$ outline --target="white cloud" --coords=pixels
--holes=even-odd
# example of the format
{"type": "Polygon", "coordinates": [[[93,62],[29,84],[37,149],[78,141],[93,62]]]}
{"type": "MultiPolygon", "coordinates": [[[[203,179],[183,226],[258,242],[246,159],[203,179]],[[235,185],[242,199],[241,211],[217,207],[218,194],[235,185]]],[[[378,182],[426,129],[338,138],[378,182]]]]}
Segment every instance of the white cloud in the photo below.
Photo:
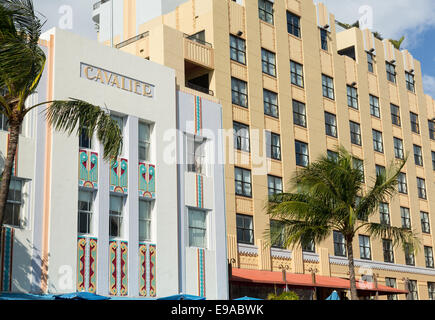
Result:
{"type": "Polygon", "coordinates": [[[434,99],[435,97],[435,77],[427,75],[423,75],[423,80],[424,92],[429,95],[431,95],[434,99]]]}

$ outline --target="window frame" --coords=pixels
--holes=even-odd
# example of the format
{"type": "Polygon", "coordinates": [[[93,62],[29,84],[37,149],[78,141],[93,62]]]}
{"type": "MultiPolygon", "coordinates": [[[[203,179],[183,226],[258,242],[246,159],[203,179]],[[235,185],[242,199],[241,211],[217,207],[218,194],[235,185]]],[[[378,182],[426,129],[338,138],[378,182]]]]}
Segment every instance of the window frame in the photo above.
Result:
{"type": "Polygon", "coordinates": [[[254,221],[253,216],[241,214],[236,214],[236,233],[237,243],[245,244],[249,245],[253,245],[255,241],[254,234],[254,221]],[[250,241],[247,241],[244,239],[245,231],[249,232],[250,241]],[[249,219],[250,223],[250,227],[246,227],[245,220],[249,219]],[[241,230],[242,231],[243,239],[239,239],[239,230],[241,230]],[[239,226],[238,221],[239,223],[239,218],[241,218],[243,222],[243,226],[239,226]]]}
{"type": "Polygon", "coordinates": [[[278,93],[265,89],[263,89],[263,93],[264,113],[265,115],[270,116],[275,118],[279,118],[278,93]]]}
{"type": "Polygon", "coordinates": [[[325,131],[326,135],[334,138],[338,138],[337,118],[337,116],[336,115],[325,111],[324,113],[325,121],[325,131]]]}
{"type": "Polygon", "coordinates": [[[334,79],[331,77],[325,74],[322,74],[322,91],[323,97],[333,100],[335,100],[335,92],[334,79]]]}
{"type": "Polygon", "coordinates": [[[139,198],[138,213],[138,236],[139,242],[151,242],[153,238],[153,232],[152,228],[153,224],[153,219],[152,214],[154,202],[141,198],[139,198]],[[149,212],[148,211],[149,216],[144,218],[142,217],[141,216],[141,203],[147,203],[149,212]],[[144,222],[146,227],[145,229],[146,231],[148,227],[149,234],[148,237],[140,237],[142,236],[141,229],[141,222],[144,222]]]}
{"type": "Polygon", "coordinates": [[[360,124],[350,120],[349,122],[350,130],[351,143],[355,145],[362,146],[362,141],[361,128],[360,124]],[[352,130],[356,128],[358,129],[358,132],[352,130]],[[358,139],[355,139],[356,138],[358,139]]]}
{"type": "Polygon", "coordinates": [[[250,127],[247,125],[239,122],[233,121],[234,144],[234,148],[237,150],[246,152],[250,153],[250,127]],[[247,136],[244,136],[239,133],[244,133],[242,132],[246,132],[247,136]]]}
{"type": "Polygon", "coordinates": [[[276,54],[273,52],[264,48],[261,48],[262,69],[263,73],[273,77],[276,77],[277,74],[276,69],[276,54]],[[273,58],[273,62],[271,62],[271,58],[273,58]]]}
{"type": "Polygon", "coordinates": [[[295,61],[291,60],[290,61],[290,76],[291,84],[295,85],[301,88],[304,88],[305,83],[304,82],[304,70],[303,65],[295,61]]]}
{"type": "Polygon", "coordinates": [[[320,35],[321,49],[325,51],[328,51],[329,47],[328,42],[328,31],[326,29],[322,28],[320,28],[320,35]]]}
{"type": "Polygon", "coordinates": [[[307,128],[306,106],[306,104],[296,100],[292,100],[293,122],[296,125],[305,128],[307,128]],[[303,107],[303,113],[300,113],[301,107],[303,107]],[[300,119],[303,119],[302,123],[301,123],[300,119]]]}
{"type": "Polygon", "coordinates": [[[412,227],[411,217],[410,210],[409,208],[400,206],[402,207],[400,207],[401,222],[402,228],[410,230],[412,227]]]}
{"type": "Polygon", "coordinates": [[[287,11],[287,29],[288,33],[298,38],[301,38],[301,25],[300,21],[301,17],[289,11],[287,11]]]}
{"type": "Polygon", "coordinates": [[[273,7],[274,3],[270,1],[266,0],[259,0],[258,3],[259,15],[259,19],[263,21],[272,25],[274,25],[274,9],[273,7]],[[263,4],[263,6],[260,5],[263,4]]]}
{"type": "Polygon", "coordinates": [[[375,117],[380,119],[381,117],[380,109],[379,98],[373,95],[369,94],[369,98],[370,110],[371,115],[375,117]]]}
{"type": "Polygon", "coordinates": [[[368,70],[370,73],[374,73],[374,57],[373,53],[369,52],[365,52],[367,53],[368,70]]]}
{"type": "Polygon", "coordinates": [[[429,234],[431,234],[430,218],[429,213],[424,211],[420,211],[420,216],[422,233],[429,234]]]}
{"type": "Polygon", "coordinates": [[[405,71],[405,74],[406,86],[408,90],[409,91],[415,93],[415,76],[411,72],[405,71]]]}
{"type": "Polygon", "coordinates": [[[201,136],[189,134],[186,134],[187,145],[186,152],[186,171],[191,173],[195,173],[201,175],[206,175],[206,153],[207,139],[201,136]],[[190,162],[193,161],[193,163],[190,162]]]}
{"type": "Polygon", "coordinates": [[[422,147],[415,144],[413,146],[414,155],[415,165],[423,167],[423,154],[422,147]]]}
{"type": "Polygon", "coordinates": [[[435,121],[431,120],[428,120],[429,136],[430,139],[435,141],[435,121]]]}
{"type": "Polygon", "coordinates": [[[384,262],[389,263],[394,263],[395,259],[394,258],[394,251],[393,244],[391,239],[382,239],[383,250],[384,262]]]}
{"type": "Polygon", "coordinates": [[[433,248],[429,246],[424,246],[425,263],[426,267],[427,268],[434,269],[434,263],[433,248]]]}
{"type": "Polygon", "coordinates": [[[231,84],[232,100],[232,104],[245,108],[249,108],[248,91],[248,86],[247,82],[234,77],[231,77],[231,84]]]}
{"type": "Polygon", "coordinates": [[[383,135],[382,132],[378,131],[379,130],[372,129],[373,141],[374,152],[384,153],[383,139],[383,135]]]}
{"type": "Polygon", "coordinates": [[[395,137],[393,137],[393,142],[394,148],[395,158],[398,159],[404,160],[405,156],[405,154],[403,144],[403,140],[399,138],[395,137]],[[398,144],[399,142],[399,146],[398,144]]]}
{"type": "Polygon", "coordinates": [[[407,177],[406,173],[400,172],[398,176],[398,192],[404,194],[408,194],[407,181],[407,177]],[[403,179],[400,178],[403,177],[403,179]]]}
{"type": "Polygon", "coordinates": [[[309,147],[308,143],[302,142],[304,141],[295,140],[295,149],[296,161],[296,165],[300,167],[307,167],[309,164],[309,147]],[[306,152],[306,154],[298,152],[300,151],[304,151],[299,147],[297,146],[301,146],[305,148],[306,152]],[[301,162],[302,158],[304,160],[301,162]]]}
{"type": "Polygon", "coordinates": [[[123,226],[125,203],[125,198],[121,195],[116,195],[112,193],[111,195],[110,193],[109,199],[112,200],[112,198],[118,198],[121,202],[121,210],[120,212],[112,210],[111,203],[112,205],[112,201],[110,201],[109,206],[109,238],[118,239],[118,238],[122,238],[124,234],[124,226],[123,226]],[[116,235],[112,234],[112,219],[113,219],[117,220],[118,226],[117,225],[118,231],[116,235]]]}
{"type": "Polygon", "coordinates": [[[142,162],[147,162],[151,161],[151,141],[152,129],[152,125],[148,123],[143,121],[139,121],[138,126],[138,153],[139,161],[142,162]],[[139,127],[144,126],[148,127],[148,131],[149,135],[148,138],[148,142],[146,139],[142,140],[139,133],[140,133],[141,128],[139,127]],[[143,148],[144,149],[146,154],[145,159],[141,159],[141,148],[143,148]]]}
{"type": "Polygon", "coordinates": [[[396,70],[396,66],[393,64],[387,61],[386,62],[386,66],[387,80],[395,84],[396,84],[396,74],[397,76],[396,70]]]}
{"type": "Polygon", "coordinates": [[[246,40],[240,37],[230,34],[230,58],[231,60],[241,64],[245,65],[247,64],[246,49],[246,40]],[[234,60],[233,56],[233,52],[234,53],[236,57],[234,60]],[[241,56],[244,58],[240,59],[241,56]],[[235,47],[232,45],[235,44],[235,47]],[[241,53],[242,55],[240,56],[241,53]]]}
{"type": "Polygon", "coordinates": [[[196,248],[200,248],[207,249],[208,247],[208,213],[206,210],[202,210],[197,208],[188,208],[188,235],[189,247],[196,248]],[[203,215],[204,224],[201,228],[201,226],[192,226],[191,224],[192,220],[191,218],[193,213],[199,213],[203,215]],[[203,234],[202,243],[199,245],[193,241],[192,230],[199,230],[203,232],[203,234]]]}
{"type": "Polygon", "coordinates": [[[418,195],[419,199],[427,200],[427,190],[425,181],[426,181],[425,179],[418,177],[417,178],[417,185],[418,195]]]}
{"type": "Polygon", "coordinates": [[[92,235],[93,233],[93,227],[92,223],[93,219],[93,214],[95,195],[94,191],[90,189],[84,188],[79,188],[78,197],[78,226],[77,231],[79,235],[92,235]],[[89,195],[90,195],[90,200],[88,204],[89,207],[85,210],[81,209],[81,207],[80,203],[85,201],[80,201],[80,193],[85,193],[89,195]],[[86,215],[86,230],[85,231],[81,229],[81,219],[83,214],[86,215]]]}
{"type": "Polygon", "coordinates": [[[333,230],[333,234],[334,252],[334,256],[343,257],[347,257],[346,242],[344,236],[341,232],[333,230]]]}
{"type": "Polygon", "coordinates": [[[391,225],[390,213],[389,208],[389,204],[384,202],[381,202],[379,206],[380,220],[380,224],[389,225],[387,226],[391,225]]]}
{"type": "Polygon", "coordinates": [[[371,248],[370,237],[368,236],[363,235],[359,235],[358,237],[359,241],[360,255],[360,259],[365,260],[372,260],[371,248]]]}
{"type": "Polygon", "coordinates": [[[283,188],[282,177],[275,176],[271,175],[268,175],[268,193],[269,197],[275,195],[284,193],[283,192],[283,188]],[[280,185],[280,188],[277,188],[277,185],[280,185]],[[274,186],[272,187],[271,188],[271,183],[274,186]]]}
{"type": "Polygon", "coordinates": [[[252,179],[251,170],[239,167],[235,167],[235,192],[236,196],[239,196],[248,198],[252,198],[252,179]],[[240,170],[242,178],[242,180],[237,180],[237,171],[238,171],[240,170]],[[238,182],[241,186],[241,190],[240,194],[237,190],[239,189],[237,188],[238,182]],[[245,180],[245,176],[248,177],[249,175],[249,182],[245,180]],[[246,190],[250,190],[247,193],[246,190]]]}
{"type": "Polygon", "coordinates": [[[419,115],[413,112],[410,112],[411,132],[412,131],[413,133],[420,134],[419,116],[419,115]]]}
{"type": "Polygon", "coordinates": [[[391,103],[390,104],[390,111],[392,124],[397,126],[401,127],[401,120],[400,107],[391,103]]]}
{"type": "Polygon", "coordinates": [[[3,224],[15,228],[20,229],[22,226],[22,213],[24,202],[23,198],[25,183],[25,179],[20,179],[14,176],[12,176],[10,181],[8,195],[6,202],[6,206],[4,212],[4,220],[3,224]],[[15,186],[17,182],[20,186],[18,193],[14,192],[18,190],[10,189],[15,186]],[[19,194],[19,200],[15,199],[10,199],[17,194],[19,194]],[[12,214],[11,216],[9,210],[12,206],[12,214]],[[8,215],[10,217],[8,220],[8,215]]]}
{"type": "Polygon", "coordinates": [[[347,85],[347,97],[348,107],[350,107],[356,110],[360,109],[359,108],[358,95],[358,89],[350,85],[347,85]]]}

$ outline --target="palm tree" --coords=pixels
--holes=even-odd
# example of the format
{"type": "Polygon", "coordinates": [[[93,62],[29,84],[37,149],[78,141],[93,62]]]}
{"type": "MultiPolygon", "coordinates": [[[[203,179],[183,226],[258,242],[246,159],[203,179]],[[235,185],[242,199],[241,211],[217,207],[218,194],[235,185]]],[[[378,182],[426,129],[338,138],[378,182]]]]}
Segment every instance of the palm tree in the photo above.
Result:
{"type": "Polygon", "coordinates": [[[354,160],[353,156],[343,148],[339,148],[337,158],[324,156],[307,167],[297,172],[292,181],[296,192],[279,194],[270,197],[267,207],[267,211],[272,217],[282,220],[282,230],[271,230],[271,242],[282,239],[285,247],[300,245],[305,246],[311,242],[320,243],[328,238],[333,231],[338,231],[343,235],[345,242],[349,264],[350,285],[352,301],[358,299],[355,274],[354,255],[352,244],[355,237],[360,231],[376,238],[391,239],[394,246],[402,244],[405,249],[414,250],[419,241],[412,230],[391,226],[385,223],[378,223],[368,222],[369,218],[378,212],[377,208],[381,202],[388,202],[396,193],[397,178],[406,161],[391,164],[389,168],[377,175],[370,187],[365,192],[363,172],[354,160]]]}
{"type": "Polygon", "coordinates": [[[396,49],[400,50],[401,48],[401,46],[404,40],[405,40],[405,36],[402,36],[399,40],[395,40],[391,39],[389,40],[393,45],[396,49]]]}
{"type": "Polygon", "coordinates": [[[19,139],[20,128],[26,115],[35,108],[46,105],[45,111],[48,123],[56,129],[71,134],[75,131],[77,134],[84,132],[90,137],[95,133],[104,147],[104,160],[117,156],[122,147],[122,133],[116,122],[111,119],[109,114],[99,107],[80,100],[74,99],[59,101],[50,101],[31,106],[26,106],[27,98],[35,92],[43,73],[46,61],[46,57],[38,44],[43,24],[34,11],[33,0],[0,0],[0,112],[8,119],[9,133],[9,143],[0,186],[0,228],[3,224],[4,215],[15,156],[19,139]]]}

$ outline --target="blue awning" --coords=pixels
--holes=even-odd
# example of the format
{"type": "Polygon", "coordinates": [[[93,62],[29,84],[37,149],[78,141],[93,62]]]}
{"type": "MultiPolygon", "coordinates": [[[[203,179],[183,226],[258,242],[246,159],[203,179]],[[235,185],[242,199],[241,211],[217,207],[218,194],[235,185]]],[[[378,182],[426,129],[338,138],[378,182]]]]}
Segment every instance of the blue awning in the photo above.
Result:
{"type": "Polygon", "coordinates": [[[106,300],[110,299],[109,297],[98,295],[92,293],[86,292],[76,292],[72,293],[58,295],[55,295],[55,299],[62,300],[106,300]]]}
{"type": "Polygon", "coordinates": [[[175,295],[166,297],[159,298],[156,300],[205,300],[205,297],[195,296],[196,295],[181,294],[177,294],[179,295],[175,295]]]}

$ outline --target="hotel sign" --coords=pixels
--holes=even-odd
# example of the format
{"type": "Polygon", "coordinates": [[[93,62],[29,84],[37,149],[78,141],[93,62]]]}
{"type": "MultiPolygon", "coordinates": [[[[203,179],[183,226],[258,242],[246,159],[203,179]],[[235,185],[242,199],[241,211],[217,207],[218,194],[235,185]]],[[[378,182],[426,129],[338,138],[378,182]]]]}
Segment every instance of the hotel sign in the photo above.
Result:
{"type": "Polygon", "coordinates": [[[113,87],[122,90],[136,94],[142,96],[150,98],[154,98],[154,92],[155,86],[141,81],[137,80],[100,68],[83,63],[81,63],[80,70],[80,77],[88,80],[97,82],[107,86],[113,87]]]}

